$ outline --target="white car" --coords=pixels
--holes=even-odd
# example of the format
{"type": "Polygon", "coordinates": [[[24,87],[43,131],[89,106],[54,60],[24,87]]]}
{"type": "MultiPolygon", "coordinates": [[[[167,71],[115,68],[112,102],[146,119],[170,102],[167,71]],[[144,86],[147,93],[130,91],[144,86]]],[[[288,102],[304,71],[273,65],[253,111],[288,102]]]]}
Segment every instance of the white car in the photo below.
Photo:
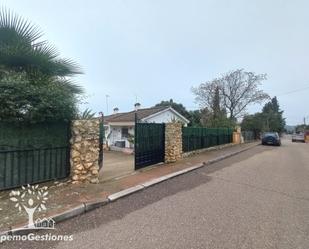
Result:
{"type": "Polygon", "coordinates": [[[292,142],[305,142],[305,138],[304,133],[296,133],[292,135],[292,142]]]}

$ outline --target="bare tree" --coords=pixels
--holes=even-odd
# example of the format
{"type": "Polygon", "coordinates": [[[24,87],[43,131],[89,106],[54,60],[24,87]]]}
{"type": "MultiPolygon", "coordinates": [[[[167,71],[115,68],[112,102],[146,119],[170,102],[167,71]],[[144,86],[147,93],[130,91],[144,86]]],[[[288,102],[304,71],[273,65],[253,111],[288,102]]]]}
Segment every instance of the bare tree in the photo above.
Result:
{"type": "Polygon", "coordinates": [[[198,87],[192,88],[193,93],[196,95],[196,101],[200,104],[201,108],[207,107],[210,109],[212,109],[213,100],[215,91],[219,88],[220,92],[220,96],[221,106],[226,110],[228,114],[230,119],[235,119],[241,116],[245,111],[248,105],[256,103],[260,103],[268,99],[269,99],[269,95],[259,89],[262,81],[266,79],[266,74],[259,74],[257,75],[252,72],[247,72],[242,69],[237,69],[239,70],[232,71],[226,74],[221,77],[205,83],[200,84],[198,87]]]}
{"type": "Polygon", "coordinates": [[[196,96],[195,100],[199,103],[201,109],[207,108],[208,110],[213,111],[215,110],[213,110],[214,104],[213,106],[214,100],[214,96],[215,98],[216,91],[219,85],[219,83],[217,79],[214,79],[214,80],[204,83],[200,84],[198,87],[194,87],[193,86],[192,91],[196,96]]]}

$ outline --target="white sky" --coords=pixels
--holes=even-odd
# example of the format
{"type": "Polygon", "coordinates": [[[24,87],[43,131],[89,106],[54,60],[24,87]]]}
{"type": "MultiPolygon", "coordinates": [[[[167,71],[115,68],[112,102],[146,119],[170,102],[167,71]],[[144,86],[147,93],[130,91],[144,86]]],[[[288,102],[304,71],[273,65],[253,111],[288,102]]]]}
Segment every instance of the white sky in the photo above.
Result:
{"type": "MultiPolygon", "coordinates": [[[[136,99],[145,107],[151,106],[162,100],[173,99],[184,104],[190,110],[198,107],[189,88],[234,69],[241,68],[258,73],[268,73],[268,79],[261,87],[272,96],[277,95],[288,124],[296,124],[302,122],[304,116],[309,116],[308,100],[309,89],[281,96],[281,94],[309,86],[308,64],[309,52],[309,1],[249,0],[182,0],[114,0],[110,1],[96,0],[48,0],[1,0],[0,4],[10,9],[37,24],[44,32],[47,39],[59,49],[63,57],[71,58],[81,65],[85,73],[75,79],[86,89],[89,103],[82,108],[89,107],[96,111],[106,111],[105,94],[109,95],[109,112],[116,106],[122,111],[128,111],[132,109],[136,99]]],[[[260,110],[261,106],[251,106],[248,111],[252,113],[260,110]]]]}

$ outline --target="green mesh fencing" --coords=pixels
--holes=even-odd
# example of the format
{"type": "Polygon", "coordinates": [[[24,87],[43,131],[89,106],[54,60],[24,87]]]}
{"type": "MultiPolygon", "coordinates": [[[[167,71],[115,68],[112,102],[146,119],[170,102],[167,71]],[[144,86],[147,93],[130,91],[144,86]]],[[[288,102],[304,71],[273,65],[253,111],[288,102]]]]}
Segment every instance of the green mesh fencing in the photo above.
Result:
{"type": "Polygon", "coordinates": [[[183,152],[187,152],[205,148],[207,148],[219,145],[230,143],[232,142],[232,136],[233,130],[229,128],[211,128],[191,127],[183,127],[182,130],[182,142],[183,152]]]}
{"type": "Polygon", "coordinates": [[[242,135],[244,139],[244,142],[250,142],[254,141],[258,139],[258,137],[256,133],[257,132],[251,131],[242,131],[242,135]]]}
{"type": "Polygon", "coordinates": [[[56,179],[65,178],[69,173],[69,140],[70,134],[69,123],[65,122],[43,123],[38,124],[14,123],[10,123],[0,122],[0,189],[4,189],[16,187],[27,184],[31,184],[56,179]]]}

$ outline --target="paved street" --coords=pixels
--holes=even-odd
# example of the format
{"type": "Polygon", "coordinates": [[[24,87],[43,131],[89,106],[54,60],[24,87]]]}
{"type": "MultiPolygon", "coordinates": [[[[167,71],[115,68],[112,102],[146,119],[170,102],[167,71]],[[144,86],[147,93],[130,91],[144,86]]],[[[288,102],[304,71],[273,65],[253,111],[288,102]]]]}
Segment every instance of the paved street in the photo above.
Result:
{"type": "Polygon", "coordinates": [[[92,248],[138,248],[142,249],[161,248],[236,248],[294,248],[308,248],[309,244],[309,144],[297,143],[292,143],[288,140],[283,140],[283,145],[279,147],[271,147],[259,146],[231,158],[170,180],[125,198],[66,222],[57,224],[55,234],[74,234],[73,242],[41,243],[24,242],[20,243],[6,243],[3,248],[92,248]]]}

